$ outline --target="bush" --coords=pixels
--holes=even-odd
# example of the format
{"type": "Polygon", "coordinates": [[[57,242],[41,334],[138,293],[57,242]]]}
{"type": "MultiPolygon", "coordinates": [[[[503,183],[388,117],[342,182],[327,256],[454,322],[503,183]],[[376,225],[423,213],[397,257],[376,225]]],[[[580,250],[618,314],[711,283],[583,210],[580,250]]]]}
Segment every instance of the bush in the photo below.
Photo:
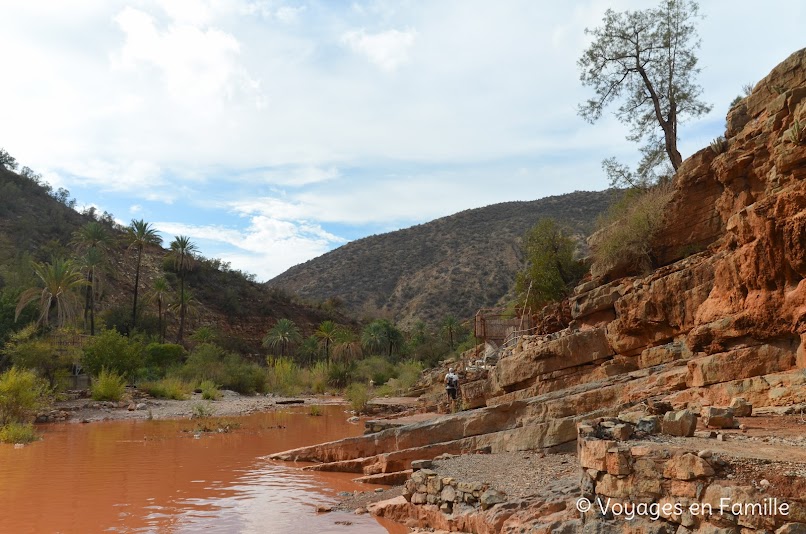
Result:
{"type": "Polygon", "coordinates": [[[145,366],[152,368],[157,368],[166,370],[172,367],[180,366],[184,361],[187,354],[185,350],[181,345],[175,344],[150,343],[145,349],[145,366]]]}
{"type": "Polygon", "coordinates": [[[146,392],[150,395],[157,398],[167,399],[184,400],[188,398],[192,389],[188,383],[178,378],[172,377],[153,382],[146,382],[139,385],[139,388],[146,392]]]}
{"type": "Polygon", "coordinates": [[[289,358],[271,358],[267,361],[268,365],[268,385],[269,389],[282,395],[289,396],[298,395],[301,389],[300,376],[300,368],[289,358]]]}
{"type": "Polygon", "coordinates": [[[599,224],[601,229],[591,238],[592,250],[597,271],[604,273],[614,270],[619,270],[621,274],[643,274],[655,267],[651,247],[652,241],[663,225],[666,206],[672,198],[673,190],[670,185],[660,185],[641,192],[632,191],[620,202],[610,212],[599,224]]]}
{"type": "Polygon", "coordinates": [[[328,373],[328,384],[333,387],[338,388],[345,388],[350,381],[352,376],[354,366],[350,364],[338,362],[340,363],[333,363],[329,366],[328,373]]]}
{"type": "Polygon", "coordinates": [[[3,348],[0,342],[0,353],[14,365],[20,368],[30,369],[46,379],[53,390],[64,376],[69,373],[71,364],[78,361],[80,353],[76,348],[71,347],[66,350],[57,350],[52,340],[37,338],[37,328],[33,323],[12,335],[3,348]]]}
{"type": "Polygon", "coordinates": [[[85,369],[92,375],[98,375],[103,368],[114,372],[126,378],[133,378],[135,371],[144,364],[144,351],[142,345],[138,342],[122,335],[115,330],[104,330],[89,341],[84,348],[82,363],[85,369]]]}
{"type": "Polygon", "coordinates": [[[213,382],[209,380],[205,380],[198,386],[201,390],[203,400],[217,400],[221,398],[221,393],[217,385],[213,382]]]}
{"type": "Polygon", "coordinates": [[[35,432],[32,423],[9,423],[4,426],[0,427],[0,442],[9,443],[29,443],[38,440],[39,436],[35,432]]]}
{"type": "Polygon", "coordinates": [[[323,361],[318,361],[309,369],[308,376],[308,381],[311,391],[316,394],[322,394],[326,392],[328,386],[328,382],[330,367],[330,363],[323,361]]]}
{"type": "Polygon", "coordinates": [[[0,426],[5,426],[11,423],[24,423],[32,420],[37,411],[46,406],[49,396],[49,391],[44,381],[39,378],[31,371],[13,367],[0,376],[0,426]]]}
{"type": "Polygon", "coordinates": [[[103,368],[98,375],[93,381],[91,387],[91,394],[93,399],[99,401],[120,401],[125,391],[125,387],[126,383],[124,378],[114,371],[103,368]]]}
{"type": "Polygon", "coordinates": [[[226,351],[214,344],[206,343],[198,346],[193,350],[184,366],[177,372],[178,376],[191,383],[199,383],[208,380],[220,385],[221,388],[230,389],[243,394],[264,393],[267,388],[267,375],[265,369],[258,365],[244,361],[240,356],[226,351]]]}
{"type": "Polygon", "coordinates": [[[525,234],[522,246],[527,265],[516,277],[516,291],[519,296],[519,303],[534,310],[538,310],[548,303],[561,300],[567,296],[587,271],[587,267],[580,261],[575,258],[576,241],[551,218],[543,218],[525,234]]]}
{"type": "Polygon", "coordinates": [[[365,412],[370,398],[370,393],[368,387],[361,383],[352,383],[346,390],[345,395],[352,409],[359,413],[365,412]]]}
{"type": "Polygon", "coordinates": [[[191,419],[201,419],[211,417],[214,415],[215,411],[213,407],[208,403],[196,403],[192,406],[191,419]]]}
{"type": "Polygon", "coordinates": [[[379,385],[385,384],[389,379],[397,376],[396,366],[386,359],[380,356],[372,356],[359,361],[355,365],[355,370],[353,374],[353,379],[367,383],[371,380],[374,384],[379,385]]]}

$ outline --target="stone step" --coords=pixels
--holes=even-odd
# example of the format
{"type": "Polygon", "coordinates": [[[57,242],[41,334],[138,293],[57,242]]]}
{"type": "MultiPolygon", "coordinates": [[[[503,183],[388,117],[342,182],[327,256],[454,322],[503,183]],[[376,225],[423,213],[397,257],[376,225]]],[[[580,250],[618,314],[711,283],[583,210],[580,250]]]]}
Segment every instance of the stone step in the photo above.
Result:
{"type": "Polygon", "coordinates": [[[364,476],[353,479],[354,482],[392,486],[404,484],[413,471],[410,469],[406,470],[387,473],[383,473],[364,476]]]}

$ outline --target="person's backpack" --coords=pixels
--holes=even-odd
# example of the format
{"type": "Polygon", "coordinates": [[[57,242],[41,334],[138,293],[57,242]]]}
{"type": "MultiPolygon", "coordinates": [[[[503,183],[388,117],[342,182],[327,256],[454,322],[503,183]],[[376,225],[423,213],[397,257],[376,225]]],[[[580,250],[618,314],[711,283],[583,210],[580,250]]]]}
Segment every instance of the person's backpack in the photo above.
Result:
{"type": "Polygon", "coordinates": [[[457,389],[458,387],[458,377],[454,376],[452,376],[448,377],[447,383],[447,387],[453,389],[457,389]]]}

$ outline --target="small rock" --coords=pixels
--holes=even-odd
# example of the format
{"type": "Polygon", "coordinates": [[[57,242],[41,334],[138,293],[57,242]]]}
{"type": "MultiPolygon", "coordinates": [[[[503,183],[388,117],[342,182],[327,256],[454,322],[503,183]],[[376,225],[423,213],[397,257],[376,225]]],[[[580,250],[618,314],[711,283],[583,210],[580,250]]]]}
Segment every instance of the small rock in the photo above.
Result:
{"type": "Polygon", "coordinates": [[[316,509],[317,513],[328,513],[332,511],[332,507],[323,505],[318,505],[316,509]]]}
{"type": "Polygon", "coordinates": [[[385,490],[382,488],[377,488],[373,491],[376,493],[381,493],[385,490]]]}
{"type": "Polygon", "coordinates": [[[413,470],[428,469],[432,467],[434,463],[430,460],[424,459],[422,460],[413,460],[411,463],[411,467],[413,470]]]}
{"type": "Polygon", "coordinates": [[[479,501],[483,510],[486,510],[495,505],[502,503],[506,501],[504,494],[498,491],[492,489],[488,489],[481,494],[479,501]]]}
{"type": "Polygon", "coordinates": [[[698,456],[705,459],[713,456],[713,452],[710,450],[705,449],[698,452],[698,456]]]}
{"type": "Polygon", "coordinates": [[[355,515],[362,515],[367,513],[367,509],[362,507],[361,508],[357,508],[354,512],[355,515]]]}

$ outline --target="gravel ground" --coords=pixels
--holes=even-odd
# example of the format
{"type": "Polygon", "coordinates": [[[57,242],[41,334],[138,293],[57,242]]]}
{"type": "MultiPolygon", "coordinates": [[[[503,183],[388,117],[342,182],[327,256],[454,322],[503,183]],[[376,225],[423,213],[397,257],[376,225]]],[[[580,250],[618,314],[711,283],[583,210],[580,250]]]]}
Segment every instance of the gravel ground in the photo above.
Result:
{"type": "Polygon", "coordinates": [[[532,451],[491,454],[473,454],[457,456],[442,460],[436,460],[432,469],[444,477],[452,477],[460,481],[488,483],[493,488],[512,496],[521,498],[550,493],[569,493],[578,489],[579,467],[575,454],[545,454],[532,451]]]}
{"type": "MultiPolygon", "coordinates": [[[[434,461],[433,470],[443,477],[453,477],[459,481],[488,483],[492,487],[513,497],[522,498],[534,496],[566,494],[578,492],[579,484],[579,474],[576,454],[553,454],[545,455],[539,452],[525,451],[524,452],[462,455],[434,461]]],[[[335,509],[347,511],[365,510],[369,504],[401,495],[403,491],[403,486],[397,486],[380,492],[372,491],[343,495],[344,499],[335,509]]]]}

